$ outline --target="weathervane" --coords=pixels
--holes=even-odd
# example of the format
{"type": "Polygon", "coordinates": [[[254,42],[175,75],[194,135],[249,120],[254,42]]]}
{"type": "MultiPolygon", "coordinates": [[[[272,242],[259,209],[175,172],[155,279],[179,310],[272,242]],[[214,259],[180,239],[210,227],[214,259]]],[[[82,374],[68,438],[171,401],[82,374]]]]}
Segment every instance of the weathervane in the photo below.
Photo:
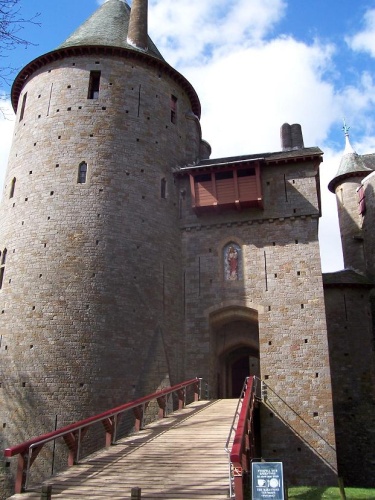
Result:
{"type": "Polygon", "coordinates": [[[346,137],[347,135],[348,137],[350,128],[351,127],[347,126],[345,118],[343,120],[343,130],[345,134],[346,137]]]}
{"type": "Polygon", "coordinates": [[[356,152],[355,151],[350,143],[349,132],[350,128],[351,127],[347,126],[346,121],[347,120],[343,119],[343,130],[345,134],[345,147],[344,154],[352,154],[352,153],[356,154],[356,152]]]}

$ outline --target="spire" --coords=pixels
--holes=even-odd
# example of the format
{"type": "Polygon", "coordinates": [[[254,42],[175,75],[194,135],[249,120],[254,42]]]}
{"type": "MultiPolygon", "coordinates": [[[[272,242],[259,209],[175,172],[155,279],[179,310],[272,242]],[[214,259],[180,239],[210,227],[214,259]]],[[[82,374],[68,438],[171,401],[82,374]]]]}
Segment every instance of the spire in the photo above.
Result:
{"type": "Polygon", "coordinates": [[[345,136],[345,147],[336,176],[332,179],[328,185],[329,190],[335,194],[335,189],[338,184],[347,178],[357,176],[364,177],[373,171],[366,166],[362,156],[358,155],[350,143],[349,134],[350,127],[348,127],[344,119],[343,129],[345,136]]]}
{"type": "Polygon", "coordinates": [[[351,144],[350,141],[349,137],[349,133],[350,127],[347,126],[345,119],[343,121],[343,129],[345,136],[345,144],[344,155],[347,154],[352,154],[352,153],[356,154],[356,153],[351,144]]]}
{"type": "Polygon", "coordinates": [[[129,44],[139,49],[146,51],[148,50],[148,0],[133,0],[131,9],[127,41],[129,44]]]}

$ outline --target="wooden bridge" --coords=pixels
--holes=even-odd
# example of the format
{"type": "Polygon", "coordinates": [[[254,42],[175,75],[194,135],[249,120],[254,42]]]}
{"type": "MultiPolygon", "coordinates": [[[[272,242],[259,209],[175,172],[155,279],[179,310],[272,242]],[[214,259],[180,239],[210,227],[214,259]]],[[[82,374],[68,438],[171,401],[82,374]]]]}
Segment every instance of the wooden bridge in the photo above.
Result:
{"type": "MultiPolygon", "coordinates": [[[[141,488],[141,499],[182,500],[208,500],[225,499],[228,495],[228,458],[224,448],[238,400],[228,399],[211,402],[203,401],[196,402],[147,427],[136,434],[118,441],[115,446],[106,449],[51,479],[48,483],[52,485],[52,498],[60,500],[109,498],[113,500],[131,498],[131,489],[137,487],[141,488]]],[[[41,499],[41,486],[36,490],[12,496],[11,499],[41,499]]]]}
{"type": "Polygon", "coordinates": [[[15,488],[17,493],[10,499],[59,499],[63,500],[84,499],[115,499],[212,500],[228,498],[228,494],[237,500],[243,500],[243,477],[248,471],[253,449],[253,414],[258,384],[255,377],[249,377],[245,382],[240,400],[232,399],[209,401],[200,401],[198,397],[200,390],[200,379],[194,379],[160,391],[118,407],[5,450],[5,457],[19,457],[15,488]],[[63,439],[68,448],[68,465],[75,466],[51,478],[42,485],[34,486],[29,484],[30,469],[43,447],[57,439],[63,439]],[[106,448],[84,459],[80,459],[81,443],[89,427],[102,423],[106,448]],[[117,438],[117,428],[123,414],[130,411],[134,414],[136,433],[124,438],[117,438]],[[160,419],[143,428],[146,409],[152,401],[158,402],[160,419]],[[168,401],[173,396],[178,399],[178,411],[168,414],[168,401]],[[194,392],[194,402],[186,406],[187,392],[194,392]],[[227,436],[231,429],[231,438],[227,436]],[[47,487],[53,491],[45,491],[47,487]]]}

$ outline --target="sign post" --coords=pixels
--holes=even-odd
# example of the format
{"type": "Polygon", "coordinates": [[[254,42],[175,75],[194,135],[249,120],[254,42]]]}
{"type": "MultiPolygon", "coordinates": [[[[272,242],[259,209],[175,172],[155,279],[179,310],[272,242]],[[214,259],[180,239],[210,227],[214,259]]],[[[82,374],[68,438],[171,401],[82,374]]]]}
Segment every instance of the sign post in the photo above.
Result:
{"type": "Polygon", "coordinates": [[[252,500],[284,500],[284,495],[283,472],[282,462],[252,462],[252,500]]]}

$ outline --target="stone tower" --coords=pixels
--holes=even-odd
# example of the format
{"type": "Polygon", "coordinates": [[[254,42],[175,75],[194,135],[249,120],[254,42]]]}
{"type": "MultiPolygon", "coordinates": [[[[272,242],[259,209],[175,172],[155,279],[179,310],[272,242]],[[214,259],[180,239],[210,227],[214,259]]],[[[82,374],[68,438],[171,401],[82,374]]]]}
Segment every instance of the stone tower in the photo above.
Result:
{"type": "Polygon", "coordinates": [[[354,151],[350,143],[349,136],[349,129],[345,126],[345,133],[346,145],[337,174],[331,181],[328,186],[331,192],[336,194],[340,232],[342,244],[344,263],[345,268],[352,268],[363,273],[366,272],[366,260],[364,252],[362,229],[362,215],[358,207],[358,197],[355,193],[361,190],[361,181],[373,171],[365,164],[364,159],[354,151]]]}
{"type": "Polygon", "coordinates": [[[19,73],[12,88],[12,102],[17,115],[1,210],[0,243],[1,253],[0,328],[1,338],[0,411],[3,430],[1,448],[53,429],[55,420],[61,426],[119,404],[137,395],[154,391],[168,378],[173,382],[183,379],[181,339],[182,321],[178,193],[172,174],[174,165],[196,161],[207,146],[201,147],[200,104],[194,89],[184,77],[167,64],[147,34],[147,0],[133,0],[133,11],[123,0],[108,0],[58,48],[34,60],[19,73]]]}
{"type": "Polygon", "coordinates": [[[375,442],[375,416],[374,412],[375,396],[375,335],[374,253],[375,185],[375,154],[358,155],[350,144],[348,127],[344,126],[346,145],[336,176],[329,184],[329,189],[336,195],[345,269],[323,275],[324,283],[333,395],[339,475],[343,477],[346,483],[355,486],[374,486],[373,470],[375,442]]]}

